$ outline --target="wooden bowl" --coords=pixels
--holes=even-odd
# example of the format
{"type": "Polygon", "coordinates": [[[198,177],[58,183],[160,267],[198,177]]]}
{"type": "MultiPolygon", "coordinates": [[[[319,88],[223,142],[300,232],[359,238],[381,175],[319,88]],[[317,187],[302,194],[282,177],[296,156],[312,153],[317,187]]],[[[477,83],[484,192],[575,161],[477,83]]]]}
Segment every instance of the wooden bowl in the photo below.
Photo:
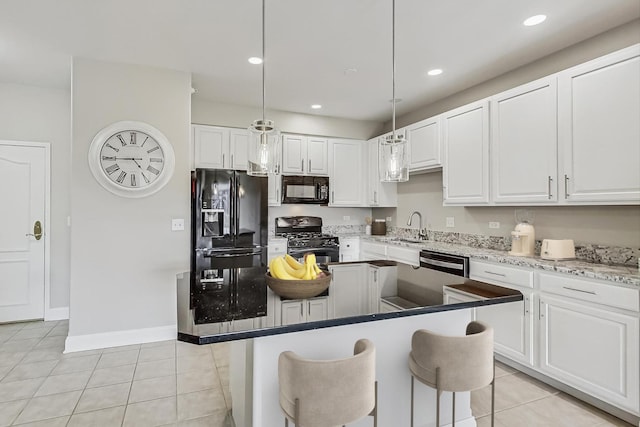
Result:
{"type": "Polygon", "coordinates": [[[272,291],[279,296],[287,298],[298,299],[311,298],[317,296],[325,291],[329,287],[331,280],[331,273],[325,272],[326,276],[324,277],[313,280],[285,280],[272,277],[269,273],[265,274],[267,284],[272,291]]]}

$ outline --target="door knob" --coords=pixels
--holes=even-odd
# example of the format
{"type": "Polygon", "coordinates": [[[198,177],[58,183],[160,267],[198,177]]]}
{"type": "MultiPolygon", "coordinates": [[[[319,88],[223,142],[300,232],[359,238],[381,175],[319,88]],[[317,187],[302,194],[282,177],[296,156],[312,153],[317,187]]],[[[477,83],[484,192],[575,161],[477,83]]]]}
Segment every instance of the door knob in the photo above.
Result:
{"type": "Polygon", "coordinates": [[[34,224],[33,230],[33,234],[29,233],[25,234],[26,237],[31,236],[35,237],[36,240],[40,240],[43,234],[42,231],[42,226],[40,221],[36,221],[34,224]]]}

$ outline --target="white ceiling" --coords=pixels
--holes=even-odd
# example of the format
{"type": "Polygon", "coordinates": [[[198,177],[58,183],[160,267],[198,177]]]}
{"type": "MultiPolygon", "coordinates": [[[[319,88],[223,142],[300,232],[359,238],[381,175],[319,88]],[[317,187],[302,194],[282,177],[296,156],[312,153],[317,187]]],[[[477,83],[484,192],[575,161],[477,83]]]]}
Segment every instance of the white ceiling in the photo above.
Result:
{"type": "MultiPolygon", "coordinates": [[[[68,89],[70,80],[70,57],[78,56],[108,61],[149,65],[191,72],[197,97],[223,103],[261,106],[261,66],[249,65],[247,57],[261,55],[261,0],[0,0],[0,82],[11,82],[68,89]]],[[[404,100],[397,105],[399,115],[479,83],[639,17],[640,0],[396,0],[396,97],[404,100]],[[548,15],[547,21],[535,27],[524,27],[521,22],[529,16],[542,13],[548,15]],[[443,68],[444,74],[428,78],[425,72],[432,68],[443,68]]],[[[391,81],[391,0],[267,0],[267,69],[267,108],[355,119],[386,121],[390,117],[391,81]],[[320,103],[325,107],[318,111],[310,110],[311,103],[320,103]]]]}

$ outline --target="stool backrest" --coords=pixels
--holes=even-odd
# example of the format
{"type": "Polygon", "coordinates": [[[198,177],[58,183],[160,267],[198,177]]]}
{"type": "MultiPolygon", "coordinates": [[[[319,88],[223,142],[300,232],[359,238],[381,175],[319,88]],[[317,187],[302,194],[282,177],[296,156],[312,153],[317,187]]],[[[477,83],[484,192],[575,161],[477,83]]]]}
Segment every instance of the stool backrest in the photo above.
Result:
{"type": "Polygon", "coordinates": [[[412,337],[412,350],[410,356],[410,365],[418,379],[442,391],[472,391],[489,385],[493,379],[494,370],[493,353],[493,328],[481,322],[473,321],[467,325],[465,336],[447,336],[436,334],[427,330],[417,330],[412,337]],[[438,375],[436,379],[436,368],[438,368],[438,375]]]}
{"type": "Polygon", "coordinates": [[[367,416],[375,407],[375,348],[369,340],[361,339],[355,343],[353,357],[334,360],[312,360],[304,359],[290,351],[281,353],[278,362],[278,371],[280,390],[280,405],[289,418],[293,418],[295,399],[299,399],[299,425],[305,427],[322,427],[343,425],[367,416]]]}

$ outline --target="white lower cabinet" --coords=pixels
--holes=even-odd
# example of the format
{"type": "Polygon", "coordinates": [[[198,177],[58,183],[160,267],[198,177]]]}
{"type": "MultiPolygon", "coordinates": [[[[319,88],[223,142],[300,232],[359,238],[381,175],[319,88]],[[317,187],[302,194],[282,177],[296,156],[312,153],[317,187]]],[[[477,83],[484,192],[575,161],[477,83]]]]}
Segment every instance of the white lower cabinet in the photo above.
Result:
{"type": "Polygon", "coordinates": [[[534,313],[533,270],[526,268],[521,268],[471,260],[470,265],[470,278],[476,280],[516,290],[522,293],[524,298],[523,302],[517,302],[476,308],[476,319],[487,323],[494,328],[494,346],[496,352],[528,366],[534,366],[535,358],[534,329],[535,325],[533,319],[534,313]]]}
{"type": "Polygon", "coordinates": [[[362,241],[360,245],[360,258],[365,261],[376,260],[387,260],[387,247],[384,243],[380,243],[368,241],[362,241]]]}
{"type": "Polygon", "coordinates": [[[328,318],[328,297],[318,297],[316,298],[298,300],[287,300],[281,302],[281,325],[288,325],[306,322],[324,320],[328,318]]]}
{"type": "Polygon", "coordinates": [[[367,264],[363,263],[351,264],[329,266],[332,277],[329,293],[331,302],[330,313],[334,318],[362,315],[368,313],[368,295],[367,272],[367,264]]]}
{"type": "Polygon", "coordinates": [[[351,262],[360,260],[360,241],[359,237],[339,237],[339,262],[351,262]]]}
{"type": "Polygon", "coordinates": [[[273,237],[268,239],[268,248],[267,252],[268,256],[268,263],[274,258],[281,256],[284,256],[287,252],[287,238],[273,237]]]}
{"type": "MultiPolygon", "coordinates": [[[[540,273],[538,278],[542,288],[555,293],[541,292],[539,300],[539,314],[540,350],[539,367],[541,372],[568,385],[611,404],[636,414],[640,413],[640,400],[639,317],[637,312],[613,307],[616,301],[628,306],[628,289],[611,286],[607,288],[600,284],[584,280],[566,279],[556,275],[540,273]],[[600,296],[603,304],[588,301],[600,296]],[[568,291],[574,291],[575,297],[562,296],[568,291]],[[590,288],[598,285],[597,292],[590,288]]],[[[637,306],[638,295],[636,290],[634,297],[637,306]]]]}

